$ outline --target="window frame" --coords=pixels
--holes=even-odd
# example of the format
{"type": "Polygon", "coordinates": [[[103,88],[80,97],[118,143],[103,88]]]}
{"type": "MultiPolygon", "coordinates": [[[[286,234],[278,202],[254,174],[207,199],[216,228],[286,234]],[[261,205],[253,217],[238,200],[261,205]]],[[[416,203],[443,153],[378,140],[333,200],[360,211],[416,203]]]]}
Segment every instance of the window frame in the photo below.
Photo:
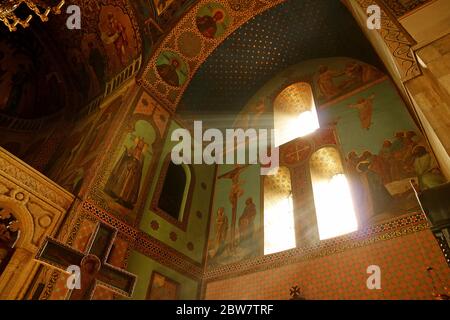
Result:
{"type": "Polygon", "coordinates": [[[182,213],[181,219],[176,219],[171,215],[164,210],[159,207],[159,200],[161,196],[165,181],[171,161],[171,154],[169,153],[166,157],[161,168],[152,200],[151,205],[151,210],[153,211],[160,217],[171,224],[182,230],[182,231],[186,231],[188,222],[189,220],[191,204],[195,186],[195,178],[194,171],[192,165],[182,165],[185,170],[188,169],[190,173],[190,177],[189,186],[185,185],[185,189],[182,200],[182,207],[184,201],[184,207],[180,208],[180,213],[182,213]]]}

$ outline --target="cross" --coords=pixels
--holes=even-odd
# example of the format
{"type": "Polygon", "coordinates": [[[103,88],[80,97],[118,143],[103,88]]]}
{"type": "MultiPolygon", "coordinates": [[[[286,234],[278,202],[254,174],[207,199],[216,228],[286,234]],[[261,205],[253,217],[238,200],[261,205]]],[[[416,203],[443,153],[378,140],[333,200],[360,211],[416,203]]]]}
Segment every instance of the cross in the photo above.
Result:
{"type": "Polygon", "coordinates": [[[307,157],[309,154],[311,150],[311,148],[310,144],[305,141],[301,140],[294,142],[288,146],[285,154],[285,158],[289,164],[296,162],[304,161],[307,157]]]}
{"type": "Polygon", "coordinates": [[[233,253],[236,249],[237,245],[235,237],[237,214],[237,202],[239,198],[243,195],[244,191],[240,187],[242,183],[240,179],[240,175],[243,171],[249,167],[248,165],[244,166],[237,165],[236,168],[229,172],[220,176],[218,179],[232,179],[232,187],[229,194],[229,199],[232,206],[232,211],[231,234],[231,250],[233,253]]]}
{"type": "Polygon", "coordinates": [[[114,292],[128,297],[132,296],[137,278],[136,276],[122,269],[115,267],[107,262],[112,247],[117,234],[117,229],[103,223],[98,223],[94,232],[89,241],[85,252],[79,251],[55,239],[48,237],[36,257],[38,261],[60,270],[66,273],[69,266],[78,266],[80,270],[81,289],[73,289],[70,296],[70,300],[90,300],[98,283],[107,287],[114,292]]]}

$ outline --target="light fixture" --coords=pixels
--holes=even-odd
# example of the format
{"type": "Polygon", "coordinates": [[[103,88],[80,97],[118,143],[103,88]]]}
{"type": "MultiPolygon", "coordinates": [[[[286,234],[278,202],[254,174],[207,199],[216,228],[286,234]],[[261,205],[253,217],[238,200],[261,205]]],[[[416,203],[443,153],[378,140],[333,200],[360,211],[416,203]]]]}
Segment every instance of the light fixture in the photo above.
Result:
{"type": "Polygon", "coordinates": [[[24,28],[28,28],[29,24],[33,17],[33,13],[39,17],[43,23],[44,22],[48,21],[48,17],[51,12],[56,15],[61,13],[61,8],[65,5],[65,0],[61,0],[58,5],[54,6],[50,6],[42,2],[42,0],[3,0],[0,4],[0,19],[4,24],[11,32],[16,31],[18,24],[24,28]],[[29,9],[27,10],[33,11],[25,18],[21,18],[16,15],[19,8],[23,3],[29,9]]]}

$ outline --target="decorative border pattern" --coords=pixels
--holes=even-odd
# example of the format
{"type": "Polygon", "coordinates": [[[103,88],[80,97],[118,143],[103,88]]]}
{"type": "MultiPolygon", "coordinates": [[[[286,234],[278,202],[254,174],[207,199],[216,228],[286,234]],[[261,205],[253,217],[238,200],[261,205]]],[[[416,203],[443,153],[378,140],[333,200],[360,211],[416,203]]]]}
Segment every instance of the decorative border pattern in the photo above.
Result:
{"type": "Polygon", "coordinates": [[[231,0],[200,0],[178,22],[155,50],[147,66],[138,82],[141,84],[158,99],[161,104],[171,111],[175,111],[178,104],[192,77],[215,49],[231,34],[241,26],[252,18],[268,9],[284,2],[286,0],[245,0],[241,1],[231,0]],[[198,10],[206,4],[212,2],[221,4],[229,15],[231,22],[226,31],[219,37],[212,39],[204,37],[198,29],[196,25],[196,17],[198,10]],[[157,61],[160,54],[165,51],[175,52],[179,56],[183,58],[187,65],[189,72],[187,81],[180,87],[175,87],[168,84],[161,78],[157,70],[157,61]],[[188,36],[191,37],[191,42],[196,42],[198,46],[196,54],[184,52],[179,43],[183,43],[183,38],[188,36]]]}
{"type": "Polygon", "coordinates": [[[382,1],[389,9],[395,16],[397,18],[401,18],[406,16],[430,4],[436,0],[413,0],[408,2],[408,4],[404,5],[400,4],[399,1],[393,0],[382,0],[382,1]]]}
{"type": "MultiPolygon", "coordinates": [[[[182,254],[147,234],[137,229],[115,217],[109,214],[105,211],[97,207],[92,203],[87,201],[82,203],[82,216],[90,215],[109,224],[117,229],[119,234],[130,243],[130,248],[134,249],[139,252],[175,270],[180,273],[196,280],[200,280],[202,276],[203,270],[201,264],[182,254]]],[[[76,228],[70,233],[76,235],[76,228]]],[[[76,225],[82,223],[79,218],[76,225]]]]}
{"type": "Polygon", "coordinates": [[[204,281],[209,282],[220,280],[280,267],[286,265],[296,263],[301,261],[330,255],[342,252],[346,250],[366,246],[381,241],[388,240],[424,230],[429,228],[428,222],[425,216],[421,213],[417,213],[392,220],[380,225],[370,227],[354,233],[338,238],[322,241],[316,245],[301,247],[271,255],[264,256],[234,264],[207,270],[203,277],[204,281]]]}
{"type": "MultiPolygon", "coordinates": [[[[213,1],[221,4],[229,13],[231,22],[224,34],[214,39],[205,38],[196,27],[196,14],[200,8],[212,0],[201,0],[188,11],[185,15],[171,30],[155,50],[140,78],[137,82],[147,89],[164,107],[173,112],[177,109],[177,106],[194,75],[215,49],[231,34],[251,19],[269,9],[281,4],[285,0],[252,0],[240,1],[241,5],[235,0],[219,0],[213,1]],[[171,51],[183,58],[187,65],[189,72],[187,81],[180,87],[175,87],[168,84],[161,78],[157,70],[157,59],[163,51],[171,51]],[[191,42],[197,43],[197,54],[186,54],[180,44],[188,36],[192,37],[191,42]]],[[[358,5],[363,9],[378,2],[382,9],[382,28],[379,32],[391,52],[402,75],[402,80],[406,81],[420,75],[421,71],[414,55],[412,48],[416,43],[391,13],[385,7],[380,0],[357,0],[358,5]]]]}
{"type": "Polygon", "coordinates": [[[417,44],[413,38],[411,37],[397,20],[386,8],[380,0],[356,0],[361,9],[365,12],[368,7],[374,4],[374,1],[380,5],[381,9],[381,18],[382,28],[378,31],[392,54],[397,66],[401,73],[402,81],[407,81],[421,75],[422,73],[419,66],[413,51],[412,47],[417,44]]]}

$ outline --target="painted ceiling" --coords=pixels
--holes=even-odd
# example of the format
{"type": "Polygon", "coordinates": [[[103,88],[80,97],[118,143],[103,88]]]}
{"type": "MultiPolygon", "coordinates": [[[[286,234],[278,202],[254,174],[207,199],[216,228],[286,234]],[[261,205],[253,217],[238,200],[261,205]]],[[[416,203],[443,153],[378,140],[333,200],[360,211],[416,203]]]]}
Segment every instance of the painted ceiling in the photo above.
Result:
{"type": "MultiPolygon", "coordinates": [[[[195,1],[191,0],[67,0],[60,15],[51,15],[48,22],[43,23],[35,17],[31,22],[31,26],[26,29],[19,27],[17,32],[11,33],[0,23],[0,42],[7,41],[14,44],[0,44],[4,51],[0,50],[0,85],[3,96],[0,100],[0,112],[19,118],[40,118],[66,109],[72,115],[105,92],[105,84],[129,66],[138,57],[142,54],[145,62],[160,39],[165,36],[172,26],[195,1]],[[21,71],[13,64],[6,61],[10,55],[7,46],[15,45],[23,47],[22,43],[41,43],[45,43],[45,47],[34,51],[41,56],[34,57],[33,65],[33,69],[21,71]],[[65,13],[67,7],[72,4],[81,7],[81,30],[70,30],[65,26],[69,15],[65,13]],[[48,97],[40,97],[44,90],[38,86],[46,81],[34,81],[38,77],[50,79],[53,91],[45,94],[52,96],[52,92],[62,92],[59,87],[69,88],[69,92],[62,93],[58,100],[47,104],[48,97]],[[14,103],[11,101],[22,87],[38,96],[32,98],[37,102],[26,101],[14,103]],[[13,76],[25,84],[14,86],[11,80],[13,76]],[[44,57],[39,54],[44,51],[49,53],[44,57]],[[8,97],[9,92],[13,92],[13,98],[8,97]],[[67,101],[63,101],[65,96],[67,101]]],[[[48,0],[46,4],[55,5],[57,0],[48,0]]]]}
{"type": "Polygon", "coordinates": [[[354,58],[373,65],[383,70],[382,65],[354,19],[342,3],[334,0],[289,0],[255,17],[241,27],[223,42],[203,64],[194,76],[181,99],[177,112],[184,118],[199,118],[226,119],[235,117],[257,90],[278,73],[290,66],[309,59],[344,56],[354,58]]]}

